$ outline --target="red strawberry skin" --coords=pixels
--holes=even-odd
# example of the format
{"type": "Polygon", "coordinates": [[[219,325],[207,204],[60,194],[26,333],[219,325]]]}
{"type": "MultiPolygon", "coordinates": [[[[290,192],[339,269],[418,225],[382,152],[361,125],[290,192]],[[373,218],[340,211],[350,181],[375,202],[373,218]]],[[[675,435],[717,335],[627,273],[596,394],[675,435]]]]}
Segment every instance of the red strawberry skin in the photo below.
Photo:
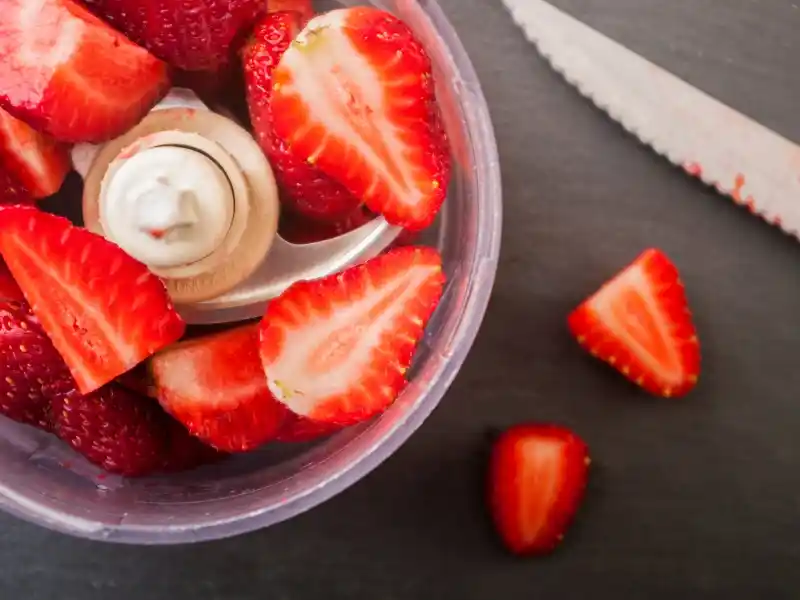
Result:
{"type": "Polygon", "coordinates": [[[120,135],[138,122],[168,89],[168,74],[166,65],[100,21],[73,0],[4,0],[0,18],[0,56],[5,57],[0,64],[0,106],[39,131],[65,142],[102,142],[120,135]]]}
{"type": "Polygon", "coordinates": [[[431,225],[445,198],[450,176],[451,164],[447,141],[440,121],[429,57],[408,26],[389,13],[371,7],[355,7],[331,11],[313,19],[284,54],[273,74],[273,89],[270,101],[274,130],[295,156],[309,161],[360,199],[374,212],[383,215],[390,223],[414,230],[421,230],[431,225]]]}
{"type": "Polygon", "coordinates": [[[266,11],[266,0],[82,0],[93,12],[110,23],[129,38],[172,66],[187,71],[215,71],[228,63],[240,37],[259,14],[266,11]]]}
{"type": "MultiPolygon", "coordinates": [[[[15,118],[0,108],[0,167],[5,173],[9,181],[16,182],[25,195],[37,199],[52,195],[59,190],[72,166],[67,147],[36,131],[25,123],[15,118]]],[[[0,188],[0,194],[6,195],[0,188]]]]}
{"type": "Polygon", "coordinates": [[[218,462],[226,458],[226,454],[208,446],[192,435],[179,423],[164,413],[164,417],[168,422],[166,429],[166,449],[160,470],[166,473],[176,473],[191,470],[204,465],[218,462]]]}
{"type": "Polygon", "coordinates": [[[340,426],[334,424],[317,422],[291,414],[290,414],[279,431],[275,438],[275,442],[288,443],[301,443],[316,440],[330,435],[340,430],[340,426]]]}
{"type": "Polygon", "coordinates": [[[298,282],[269,304],[260,326],[261,357],[270,391],[296,415],[319,422],[345,426],[368,419],[391,405],[406,385],[406,374],[425,327],[441,297],[445,280],[439,253],[431,248],[407,247],[393,250],[338,274],[312,281],[298,282]]]}
{"type": "Polygon", "coordinates": [[[286,143],[275,134],[273,127],[273,113],[270,103],[272,91],[272,74],[281,57],[303,26],[303,16],[296,12],[277,12],[264,17],[257,25],[241,53],[245,76],[248,104],[255,137],[271,164],[280,187],[282,203],[293,212],[317,220],[328,222],[345,219],[357,210],[361,202],[340,184],[292,153],[286,143]]]}
{"type": "Polygon", "coordinates": [[[163,282],[115,245],[84,229],[74,226],[67,220],[31,207],[0,207],[0,252],[44,329],[67,364],[82,393],[88,394],[128,371],[157,351],[179,339],[184,334],[185,324],[172,306],[163,282]]]}
{"type": "Polygon", "coordinates": [[[257,448],[275,437],[287,415],[286,409],[276,401],[268,389],[260,361],[256,325],[246,325],[235,329],[175,345],[154,357],[149,364],[160,404],[193,434],[207,444],[221,451],[231,453],[244,452],[257,448]]]}
{"type": "Polygon", "coordinates": [[[268,10],[270,13],[291,11],[299,14],[301,19],[301,26],[304,26],[315,15],[311,0],[267,0],[268,10]]]}
{"type": "Polygon", "coordinates": [[[565,428],[552,425],[525,424],[513,427],[502,434],[493,447],[488,476],[488,504],[496,529],[507,548],[515,554],[528,555],[549,553],[560,544],[584,496],[590,462],[588,448],[578,436],[565,428]]]}
{"type": "Polygon", "coordinates": [[[676,267],[665,254],[656,249],[649,249],[572,313],[568,320],[569,327],[578,342],[593,355],[608,363],[630,380],[656,396],[675,398],[685,396],[695,387],[699,377],[701,357],[697,334],[688,305],[684,287],[676,267]]]}

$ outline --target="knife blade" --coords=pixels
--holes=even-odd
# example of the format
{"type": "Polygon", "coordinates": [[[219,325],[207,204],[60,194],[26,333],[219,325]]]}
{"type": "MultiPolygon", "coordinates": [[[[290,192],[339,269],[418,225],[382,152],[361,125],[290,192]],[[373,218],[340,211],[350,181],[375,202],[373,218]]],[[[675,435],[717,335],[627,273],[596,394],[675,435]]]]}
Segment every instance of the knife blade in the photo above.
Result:
{"type": "Polygon", "coordinates": [[[699,178],[753,213],[800,240],[800,146],[774,132],[542,0],[501,0],[514,20],[551,66],[583,95],[642,142],[691,175],[699,178]]]}

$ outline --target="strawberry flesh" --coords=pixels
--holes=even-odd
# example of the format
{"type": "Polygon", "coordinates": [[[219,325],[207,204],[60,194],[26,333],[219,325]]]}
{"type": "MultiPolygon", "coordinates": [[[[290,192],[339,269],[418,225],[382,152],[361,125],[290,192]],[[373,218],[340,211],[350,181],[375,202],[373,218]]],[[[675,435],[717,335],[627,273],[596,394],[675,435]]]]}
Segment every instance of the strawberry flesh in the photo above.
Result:
{"type": "Polygon", "coordinates": [[[357,210],[361,202],[343,186],[292,153],[286,143],[276,135],[273,126],[273,112],[270,103],[272,92],[272,75],[280,59],[302,27],[303,19],[299,12],[277,12],[264,17],[256,26],[242,53],[250,118],[256,139],[270,162],[281,189],[281,202],[294,213],[323,222],[337,222],[346,218],[357,210]]]}
{"type": "Polygon", "coordinates": [[[259,14],[266,11],[266,0],[82,0],[93,12],[106,20],[129,38],[172,66],[186,71],[215,71],[228,63],[240,37],[259,14]]]}
{"type": "Polygon", "coordinates": [[[445,198],[450,176],[450,158],[437,107],[430,59],[408,26],[387,12],[366,6],[335,10],[314,18],[285,52],[273,74],[273,89],[270,101],[274,130],[294,155],[309,162],[340,183],[374,212],[383,215],[390,223],[414,230],[424,229],[432,223],[445,198]]]}
{"type": "Polygon", "coordinates": [[[316,440],[330,435],[340,430],[340,426],[334,424],[317,422],[296,415],[290,414],[279,431],[275,438],[275,442],[288,443],[301,443],[316,440]]]}
{"type": "Polygon", "coordinates": [[[676,267],[661,251],[651,248],[638,257],[633,263],[605,285],[571,314],[568,321],[570,329],[580,344],[597,357],[616,368],[626,377],[652,394],[668,398],[684,396],[696,386],[700,370],[700,350],[697,334],[688,305],[684,287],[676,267]]]}
{"type": "Polygon", "coordinates": [[[285,12],[296,12],[300,17],[301,26],[305,26],[313,17],[315,13],[312,4],[311,0],[267,0],[268,13],[285,12]]]}
{"type": "Polygon", "coordinates": [[[269,304],[260,328],[261,356],[269,387],[273,394],[295,414],[318,422],[347,425],[362,421],[384,410],[391,405],[406,385],[406,374],[425,327],[441,298],[444,282],[441,259],[436,249],[420,247],[407,247],[394,250],[337,274],[313,281],[298,282],[269,304]]]}
{"type": "MultiPolygon", "coordinates": [[[[55,194],[61,187],[71,167],[70,159],[67,147],[36,131],[25,123],[13,117],[6,111],[0,109],[0,166],[7,180],[16,184],[27,198],[41,199],[55,194]]],[[[9,201],[13,202],[15,194],[3,192],[0,187],[0,202],[3,202],[3,197],[10,196],[9,201]]]]}
{"type": "Polygon", "coordinates": [[[46,332],[69,367],[82,393],[88,394],[131,369],[157,351],[179,339],[184,334],[185,324],[173,308],[163,283],[143,265],[103,238],[73,225],[67,220],[31,207],[0,207],[0,252],[46,332]]]}
{"type": "Polygon", "coordinates": [[[286,409],[270,394],[259,358],[257,325],[246,325],[232,330],[178,344],[155,356],[149,364],[160,404],[193,434],[207,444],[224,452],[247,452],[275,438],[286,416],[286,409]]]}
{"type": "Polygon", "coordinates": [[[560,544],[583,498],[588,475],[589,457],[587,445],[574,433],[561,427],[550,425],[527,424],[513,427],[502,434],[493,447],[488,476],[488,503],[495,526],[503,542],[510,551],[517,554],[544,554],[552,551],[560,544]]]}
{"type": "Polygon", "coordinates": [[[0,63],[0,106],[39,131],[65,142],[101,142],[120,135],[138,122],[168,89],[168,74],[166,65],[97,19],[73,0],[5,0],[0,13],[0,53],[4,58],[0,63]]]}

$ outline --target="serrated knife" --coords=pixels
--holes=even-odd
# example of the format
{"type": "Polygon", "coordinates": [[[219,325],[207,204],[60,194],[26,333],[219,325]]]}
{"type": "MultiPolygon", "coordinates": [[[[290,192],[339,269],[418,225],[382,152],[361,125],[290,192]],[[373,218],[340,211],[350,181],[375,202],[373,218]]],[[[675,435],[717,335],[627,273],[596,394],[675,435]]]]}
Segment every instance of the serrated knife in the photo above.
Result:
{"type": "Polygon", "coordinates": [[[690,174],[699,178],[753,213],[800,239],[800,147],[792,142],[710,96],[542,0],[501,0],[515,21],[551,66],[581,93],[642,142],[690,174]]]}

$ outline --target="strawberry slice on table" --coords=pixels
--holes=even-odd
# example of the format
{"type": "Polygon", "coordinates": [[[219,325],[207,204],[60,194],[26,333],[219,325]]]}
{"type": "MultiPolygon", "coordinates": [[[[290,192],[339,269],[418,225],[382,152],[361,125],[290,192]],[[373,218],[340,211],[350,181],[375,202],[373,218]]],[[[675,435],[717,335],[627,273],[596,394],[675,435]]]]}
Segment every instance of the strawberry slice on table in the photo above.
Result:
{"type": "Polygon", "coordinates": [[[101,142],[116,137],[136,124],[165,93],[169,83],[166,65],[102,22],[73,0],[4,0],[0,16],[0,106],[38,130],[65,142],[101,142]]]}
{"type": "Polygon", "coordinates": [[[495,527],[507,548],[515,554],[525,555],[549,553],[560,544],[584,496],[590,461],[587,446],[576,434],[562,427],[551,425],[527,424],[513,427],[504,432],[494,444],[490,460],[488,479],[488,504],[495,527]]]}
{"type": "Polygon", "coordinates": [[[149,364],[157,395],[161,405],[193,434],[207,444],[224,452],[247,452],[275,438],[288,412],[270,393],[260,361],[257,325],[246,325],[232,330],[178,344],[156,355],[149,364]]]}
{"type": "Polygon", "coordinates": [[[0,207],[0,252],[46,332],[66,362],[82,393],[88,394],[131,369],[157,351],[179,339],[186,327],[172,305],[163,282],[114,244],[84,229],[74,226],[68,220],[30,207],[0,207]]]}
{"type": "Polygon", "coordinates": [[[241,52],[251,121],[256,139],[270,162],[281,189],[281,202],[293,212],[306,217],[325,222],[335,222],[347,218],[359,208],[361,201],[340,184],[292,153],[286,143],[276,135],[273,126],[273,112],[270,103],[272,92],[272,75],[281,57],[302,28],[303,20],[301,13],[291,11],[271,13],[258,22],[253,32],[241,52]]]}
{"type": "Polygon", "coordinates": [[[129,38],[172,66],[186,71],[215,71],[229,62],[238,42],[256,17],[267,10],[267,0],[82,0],[96,14],[107,21],[129,38]]]}
{"type": "Polygon", "coordinates": [[[425,327],[442,296],[444,281],[441,258],[435,248],[407,247],[393,250],[343,272],[320,279],[295,283],[283,294],[269,304],[260,326],[261,357],[270,391],[295,414],[318,422],[347,425],[362,421],[382,411],[391,405],[406,385],[406,375],[416,347],[423,335],[425,327]]]}
{"type": "Polygon", "coordinates": [[[56,398],[62,398],[75,393],[76,385],[66,365],[28,306],[21,291],[0,261],[0,413],[12,420],[31,425],[47,431],[51,431],[50,402],[56,398]]]}
{"type": "Polygon", "coordinates": [[[682,397],[695,387],[700,373],[700,349],[697,334],[688,305],[684,287],[677,269],[667,256],[657,249],[649,249],[573,312],[568,319],[569,327],[579,343],[597,357],[616,368],[626,377],[654,395],[665,397],[682,397]]]}
{"type": "Polygon", "coordinates": [[[408,26],[388,13],[369,6],[334,10],[312,19],[283,55],[273,74],[271,104],[274,130],[293,154],[309,162],[340,183],[375,212],[384,216],[390,223],[414,230],[423,229],[431,224],[444,201],[450,177],[450,157],[436,102],[431,62],[425,51],[408,26]]]}
{"type": "Polygon", "coordinates": [[[36,199],[44,198],[52,195],[60,189],[71,167],[71,162],[67,147],[38,132],[25,123],[12,116],[6,111],[0,109],[0,167],[6,174],[9,181],[16,181],[18,186],[30,197],[36,199]]]}

